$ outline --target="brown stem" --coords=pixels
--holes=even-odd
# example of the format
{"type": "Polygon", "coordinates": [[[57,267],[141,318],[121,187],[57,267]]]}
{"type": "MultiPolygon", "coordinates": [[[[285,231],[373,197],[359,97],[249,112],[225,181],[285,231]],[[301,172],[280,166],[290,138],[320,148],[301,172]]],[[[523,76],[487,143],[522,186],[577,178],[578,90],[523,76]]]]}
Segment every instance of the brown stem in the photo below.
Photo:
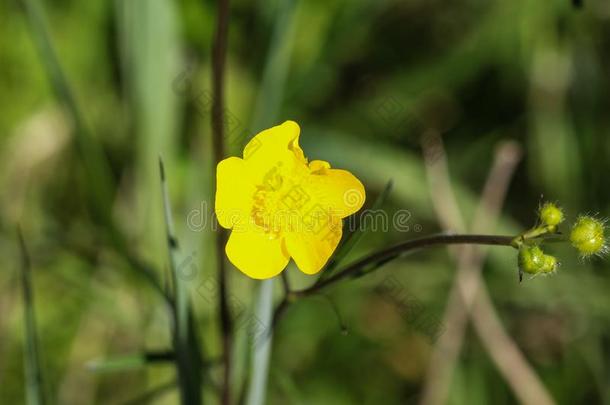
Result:
{"type": "Polygon", "coordinates": [[[454,235],[440,234],[402,242],[393,246],[373,253],[348,266],[343,270],[325,280],[306,289],[294,292],[294,295],[301,297],[313,294],[339,281],[348,277],[357,277],[365,274],[368,267],[372,265],[379,265],[392,260],[406,253],[424,248],[441,245],[471,244],[478,245],[489,245],[510,246],[514,236],[482,235],[454,235]]]}
{"type": "MultiPolygon", "coordinates": [[[[224,157],[224,82],[227,46],[229,11],[229,0],[218,0],[217,22],[212,51],[212,79],[213,93],[212,116],[212,128],[214,160],[217,165],[224,157]]],[[[222,336],[224,372],[222,395],[222,403],[226,405],[230,404],[231,335],[232,329],[227,293],[227,281],[224,257],[224,247],[227,239],[226,234],[222,227],[218,227],[216,242],[217,263],[218,267],[219,299],[219,307],[222,336]]]]}
{"type": "Polygon", "coordinates": [[[444,234],[440,234],[406,241],[382,250],[373,253],[348,266],[341,271],[328,278],[305,289],[296,291],[291,291],[289,295],[286,295],[275,310],[268,334],[271,333],[275,328],[281,317],[286,311],[289,305],[296,299],[310,296],[317,293],[321,290],[342,280],[349,277],[359,277],[373,271],[378,268],[383,264],[395,259],[406,253],[429,247],[444,245],[456,245],[460,244],[481,245],[512,246],[513,236],[464,234],[456,234],[452,235],[444,234]],[[376,265],[372,270],[367,268],[376,265]]]}

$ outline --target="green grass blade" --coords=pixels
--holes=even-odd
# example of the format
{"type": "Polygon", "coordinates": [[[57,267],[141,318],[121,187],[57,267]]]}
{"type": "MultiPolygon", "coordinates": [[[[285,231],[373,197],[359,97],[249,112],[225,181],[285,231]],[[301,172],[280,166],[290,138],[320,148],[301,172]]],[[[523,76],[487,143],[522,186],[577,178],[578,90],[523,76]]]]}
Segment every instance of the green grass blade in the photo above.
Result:
{"type": "Polygon", "coordinates": [[[52,45],[47,29],[43,10],[38,0],[22,0],[32,36],[50,83],[59,101],[64,104],[74,123],[75,129],[75,138],[79,154],[84,168],[87,181],[88,202],[92,211],[102,223],[111,224],[111,210],[113,199],[113,183],[110,169],[102,148],[89,133],[82,114],[52,45]]]}
{"type": "Polygon", "coordinates": [[[269,366],[272,342],[272,334],[270,328],[272,324],[273,300],[273,291],[274,279],[263,280],[259,291],[258,300],[256,311],[256,320],[265,327],[264,333],[259,333],[253,336],[258,337],[251,344],[253,351],[253,358],[251,374],[252,376],[251,383],[246,402],[247,405],[261,405],[265,404],[267,382],[269,373],[269,366]]]}
{"type": "Polygon", "coordinates": [[[174,288],[173,294],[174,298],[172,331],[176,365],[178,372],[178,383],[183,404],[202,404],[201,385],[201,358],[198,341],[195,330],[193,314],[191,307],[188,286],[188,281],[181,277],[178,266],[178,244],[175,234],[168,189],[164,166],[160,157],[159,164],[165,223],[167,234],[168,253],[174,288]]]}
{"type": "Polygon", "coordinates": [[[22,0],[23,5],[34,43],[39,54],[50,83],[57,98],[65,107],[74,122],[75,130],[75,139],[79,155],[83,165],[86,178],[88,204],[92,213],[96,216],[96,220],[105,225],[110,239],[117,251],[125,257],[133,269],[141,271],[148,281],[163,294],[163,289],[154,272],[146,267],[128,251],[128,245],[123,236],[115,225],[111,216],[113,201],[113,192],[114,186],[109,165],[101,146],[92,136],[86,124],[73,92],[63,71],[52,44],[47,29],[43,10],[38,0],[22,0]]]}
{"type": "Polygon", "coordinates": [[[130,1],[114,0],[118,34],[118,44],[122,54],[122,62],[121,71],[124,78],[124,92],[127,97],[127,107],[133,121],[135,193],[134,226],[147,236],[142,242],[143,249],[151,262],[160,263],[165,260],[164,252],[156,248],[164,241],[164,224],[158,214],[161,207],[159,200],[150,196],[158,194],[157,159],[159,154],[163,154],[165,162],[170,166],[174,167],[175,153],[180,137],[178,133],[178,99],[173,89],[172,83],[180,71],[180,56],[179,51],[182,47],[179,34],[180,30],[176,3],[169,0],[134,0],[130,1]]]}
{"type": "Polygon", "coordinates": [[[288,73],[292,51],[296,13],[298,4],[298,0],[284,0],[278,7],[278,13],[262,79],[262,84],[258,95],[255,112],[252,121],[252,129],[256,132],[273,125],[275,125],[283,97],[284,87],[288,73]]]}
{"type": "Polygon", "coordinates": [[[87,367],[90,371],[100,373],[106,373],[119,372],[127,370],[140,368],[153,363],[164,363],[174,361],[174,353],[170,351],[168,352],[152,352],[135,354],[115,357],[106,359],[94,360],[88,363],[87,367]]]}
{"type": "Polygon", "coordinates": [[[44,396],[42,371],[41,370],[34,303],[34,295],[32,287],[31,274],[31,264],[29,256],[21,230],[18,227],[18,236],[22,260],[21,267],[21,272],[24,310],[25,332],[25,353],[26,385],[27,403],[30,405],[41,405],[45,403],[44,396]]]}

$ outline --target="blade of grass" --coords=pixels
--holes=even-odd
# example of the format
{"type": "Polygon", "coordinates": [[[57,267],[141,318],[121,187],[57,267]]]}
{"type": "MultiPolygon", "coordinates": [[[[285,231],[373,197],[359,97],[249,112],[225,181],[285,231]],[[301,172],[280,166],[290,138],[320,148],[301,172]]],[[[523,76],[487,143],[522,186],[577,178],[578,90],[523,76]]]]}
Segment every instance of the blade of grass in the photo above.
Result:
{"type": "MultiPolygon", "coordinates": [[[[262,405],[265,403],[267,382],[268,378],[272,339],[272,332],[269,330],[265,330],[263,334],[259,334],[259,339],[250,343],[253,349],[252,378],[246,402],[247,405],[262,405]]],[[[257,321],[267,329],[271,327],[272,323],[273,301],[272,299],[274,279],[269,279],[262,282],[260,288],[256,312],[257,321]]]]}
{"type": "Polygon", "coordinates": [[[38,0],[21,0],[34,42],[53,90],[58,100],[63,103],[74,123],[77,149],[84,168],[87,185],[86,189],[89,208],[99,222],[105,226],[103,230],[107,232],[113,246],[129,263],[131,268],[143,273],[144,277],[163,295],[163,288],[154,271],[144,264],[129,251],[127,242],[115,225],[111,217],[114,186],[110,168],[108,162],[101,146],[92,136],[86,124],[73,92],[63,71],[49,36],[43,10],[38,0]]]}
{"type": "Polygon", "coordinates": [[[280,109],[284,91],[284,87],[288,73],[292,51],[296,13],[298,4],[298,0],[284,0],[278,7],[278,12],[263,74],[262,83],[257,99],[255,112],[252,119],[252,129],[256,132],[276,124],[275,122],[280,109]]]}
{"type": "Polygon", "coordinates": [[[88,363],[87,367],[90,371],[98,373],[107,373],[123,371],[130,369],[135,369],[143,367],[152,363],[162,363],[173,362],[175,358],[174,353],[170,351],[166,351],[162,352],[151,352],[128,355],[105,359],[94,360],[88,363]]]}
{"type": "Polygon", "coordinates": [[[101,147],[91,135],[87,128],[83,116],[63,71],[51,42],[48,32],[43,11],[38,0],[22,0],[25,12],[36,48],[43,64],[50,83],[58,100],[63,103],[74,122],[76,144],[84,169],[87,182],[88,202],[93,214],[103,223],[111,223],[110,213],[113,200],[113,183],[110,169],[107,160],[101,147]]]}
{"type": "Polygon", "coordinates": [[[160,157],[159,159],[160,179],[164,210],[164,217],[166,226],[169,261],[174,285],[174,298],[172,332],[176,364],[178,375],[178,383],[183,404],[201,404],[203,399],[201,393],[201,358],[190,301],[187,282],[179,273],[178,264],[178,244],[174,232],[174,227],[164,166],[160,157]]]}
{"type": "Polygon", "coordinates": [[[171,294],[174,298],[174,305],[177,316],[176,320],[178,329],[186,331],[188,318],[187,314],[188,302],[188,296],[184,294],[184,284],[179,276],[177,272],[178,264],[177,257],[178,243],[175,234],[173,219],[171,210],[171,206],[165,172],[165,168],[161,157],[159,157],[159,171],[163,208],[164,220],[166,228],[166,238],[168,249],[168,253],[170,265],[170,271],[173,290],[171,294]]]}
{"type": "Polygon", "coordinates": [[[41,405],[45,403],[43,388],[43,380],[40,361],[36,322],[34,303],[34,296],[31,279],[31,262],[20,227],[17,231],[22,262],[21,263],[21,271],[24,311],[25,335],[25,353],[26,383],[27,403],[30,405],[41,405]]]}
{"type": "Polygon", "coordinates": [[[122,57],[122,74],[129,116],[133,117],[135,190],[134,195],[137,208],[134,213],[133,229],[147,236],[142,242],[142,251],[152,263],[162,263],[165,259],[164,253],[157,248],[164,240],[164,224],[158,214],[161,207],[160,200],[149,197],[158,193],[158,183],[156,162],[158,155],[162,152],[167,165],[173,165],[177,141],[177,114],[178,100],[172,86],[172,82],[179,73],[179,59],[178,51],[181,47],[175,5],[171,0],[138,0],[128,1],[114,0],[118,34],[118,42],[122,57]]]}

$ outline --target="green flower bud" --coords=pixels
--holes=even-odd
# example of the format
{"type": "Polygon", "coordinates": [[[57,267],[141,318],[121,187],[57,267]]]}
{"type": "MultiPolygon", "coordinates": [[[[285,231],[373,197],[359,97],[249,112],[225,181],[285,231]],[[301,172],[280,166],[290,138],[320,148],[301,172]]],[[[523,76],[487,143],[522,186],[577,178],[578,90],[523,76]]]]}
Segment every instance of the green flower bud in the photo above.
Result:
{"type": "Polygon", "coordinates": [[[544,264],[544,254],[539,246],[530,246],[524,245],[520,248],[518,257],[519,269],[522,271],[529,274],[535,274],[539,273],[541,268],[544,264]]]}
{"type": "Polygon", "coordinates": [[[552,273],[557,269],[558,265],[557,259],[554,256],[546,255],[538,245],[532,246],[524,245],[519,249],[518,262],[520,271],[533,275],[544,274],[548,274],[552,273]]]}
{"type": "Polygon", "coordinates": [[[541,222],[545,225],[549,226],[554,227],[558,225],[564,221],[565,217],[562,209],[555,204],[550,202],[546,202],[540,209],[539,214],[541,222]]]}
{"type": "Polygon", "coordinates": [[[554,256],[549,255],[545,255],[544,257],[544,261],[543,265],[541,269],[541,273],[548,274],[554,273],[557,269],[559,265],[558,261],[557,260],[554,256]]]}
{"type": "Polygon", "coordinates": [[[604,222],[589,216],[581,216],[573,226],[570,236],[570,242],[580,253],[584,258],[593,255],[600,255],[605,253],[607,249],[606,241],[604,232],[605,230],[605,226],[604,222]]]}

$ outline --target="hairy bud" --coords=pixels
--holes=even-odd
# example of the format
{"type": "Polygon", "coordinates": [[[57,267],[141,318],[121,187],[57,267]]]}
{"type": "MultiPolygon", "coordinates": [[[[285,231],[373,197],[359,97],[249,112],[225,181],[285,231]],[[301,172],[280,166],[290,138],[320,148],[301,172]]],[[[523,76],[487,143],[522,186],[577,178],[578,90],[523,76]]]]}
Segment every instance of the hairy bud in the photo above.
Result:
{"type": "Polygon", "coordinates": [[[557,259],[553,256],[544,254],[544,253],[540,247],[536,245],[532,246],[523,245],[519,250],[518,261],[519,265],[519,269],[523,272],[533,275],[544,274],[548,274],[552,273],[557,269],[558,265],[557,259]]]}
{"type": "Polygon", "coordinates": [[[565,217],[562,209],[555,204],[550,202],[546,202],[540,209],[539,213],[540,219],[543,224],[551,227],[555,227],[564,221],[565,217]]]}
{"type": "Polygon", "coordinates": [[[592,255],[600,255],[606,253],[607,249],[605,234],[605,222],[589,216],[581,216],[573,226],[570,236],[570,242],[580,253],[584,257],[588,257],[592,255]]]}

